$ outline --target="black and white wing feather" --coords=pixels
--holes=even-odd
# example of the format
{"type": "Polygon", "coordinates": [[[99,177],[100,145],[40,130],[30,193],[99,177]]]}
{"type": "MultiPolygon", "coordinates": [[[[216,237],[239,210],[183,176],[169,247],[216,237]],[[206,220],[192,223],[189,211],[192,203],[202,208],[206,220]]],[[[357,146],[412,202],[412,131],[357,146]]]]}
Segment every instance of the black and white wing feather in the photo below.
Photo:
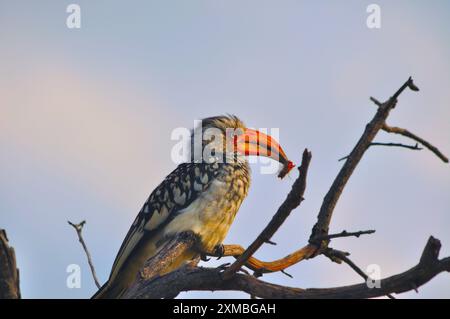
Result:
{"type": "Polygon", "coordinates": [[[218,173],[218,164],[190,163],[185,163],[179,165],[173,172],[169,174],[159,186],[152,192],[134,221],[123,242],[115,259],[111,272],[110,279],[114,278],[118,273],[134,249],[144,236],[144,234],[149,235],[156,232],[162,227],[168,223],[183,209],[189,206],[194,200],[198,198],[199,194],[207,189],[218,173]]]}

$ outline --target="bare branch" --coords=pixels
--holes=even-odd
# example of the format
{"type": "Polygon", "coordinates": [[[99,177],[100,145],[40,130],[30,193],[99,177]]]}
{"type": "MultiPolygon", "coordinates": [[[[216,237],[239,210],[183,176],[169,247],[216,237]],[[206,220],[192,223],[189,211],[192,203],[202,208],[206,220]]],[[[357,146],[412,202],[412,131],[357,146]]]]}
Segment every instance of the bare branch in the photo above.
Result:
{"type": "MultiPolygon", "coordinates": [[[[282,258],[272,261],[262,261],[252,256],[246,261],[245,266],[252,270],[261,274],[282,271],[298,263],[303,260],[310,258],[317,251],[317,247],[313,245],[307,245],[301,248],[290,254],[282,258]]],[[[220,257],[231,256],[237,258],[243,254],[245,250],[242,246],[238,245],[223,245],[223,251],[221,254],[215,253],[207,254],[210,256],[216,257],[220,257]]]]}
{"type": "Polygon", "coordinates": [[[286,199],[275,214],[270,222],[251,245],[246,249],[228,269],[224,271],[224,278],[229,278],[234,273],[238,271],[247,261],[264,243],[268,241],[283,223],[292,211],[299,206],[303,200],[303,196],[306,188],[306,181],[308,169],[311,159],[311,154],[306,148],[303,153],[302,162],[299,168],[299,176],[293,185],[291,190],[286,199]]]}
{"type": "Polygon", "coordinates": [[[156,280],[151,280],[140,287],[131,298],[161,298],[172,297],[184,291],[202,290],[206,291],[231,290],[243,291],[258,298],[273,298],[277,299],[284,298],[306,299],[321,298],[372,298],[394,293],[403,293],[423,285],[440,273],[450,271],[450,257],[438,260],[438,256],[440,248],[440,242],[436,238],[430,237],[418,264],[405,272],[380,280],[381,288],[369,288],[366,283],[332,288],[306,289],[287,287],[269,283],[259,280],[252,276],[236,273],[232,274],[229,280],[224,279],[220,269],[186,266],[161,277],[156,280]]]}
{"type": "Polygon", "coordinates": [[[0,299],[20,299],[21,297],[19,279],[19,270],[17,269],[16,262],[15,254],[14,250],[9,244],[6,232],[4,229],[0,229],[0,299]]]}
{"type": "MultiPolygon", "coordinates": [[[[175,260],[184,254],[189,250],[195,248],[198,243],[198,237],[192,232],[184,232],[174,236],[167,241],[157,254],[148,259],[138,275],[135,282],[131,286],[125,293],[122,298],[132,298],[150,282],[159,280],[159,274],[163,272],[163,270],[168,268],[172,263],[175,260]]],[[[178,293],[174,295],[169,294],[164,296],[166,298],[175,298],[178,293]]],[[[191,267],[198,263],[198,259],[196,259],[188,266],[191,267]]]]}
{"type": "Polygon", "coordinates": [[[316,237],[314,240],[315,241],[320,242],[318,241],[329,240],[334,238],[351,237],[355,237],[359,238],[362,235],[368,234],[372,234],[376,232],[375,230],[369,230],[353,232],[348,232],[345,230],[340,233],[334,234],[329,234],[316,237]]]}
{"type": "Polygon", "coordinates": [[[94,280],[97,287],[99,290],[101,286],[96,275],[95,268],[93,264],[91,256],[83,238],[82,234],[82,230],[87,221],[83,220],[83,221],[77,224],[71,223],[73,222],[68,221],[68,224],[72,226],[75,229],[78,236],[79,242],[80,242],[87,257],[88,263],[94,280]]]}
{"type": "MultiPolygon", "coordinates": [[[[408,145],[400,143],[390,143],[372,142],[374,143],[370,143],[368,147],[369,148],[372,146],[379,146],[396,147],[405,148],[413,150],[421,150],[424,148],[419,147],[417,143],[414,145],[408,145]]],[[[346,156],[341,158],[337,161],[342,161],[348,158],[350,156],[348,155],[346,156]]]]}
{"type": "Polygon", "coordinates": [[[366,127],[363,134],[345,162],[324,199],[318,215],[317,221],[312,230],[310,238],[310,243],[323,245],[325,243],[314,242],[314,238],[328,234],[330,224],[332,215],[337,202],[341,195],[350,177],[367,149],[372,142],[376,135],[383,126],[390,112],[396,105],[398,96],[408,87],[413,90],[419,90],[414,84],[412,78],[409,78],[390,99],[379,107],[374,117],[366,127]]]}
{"type": "Polygon", "coordinates": [[[412,133],[406,129],[398,127],[392,127],[386,124],[384,124],[382,128],[385,132],[392,133],[402,135],[411,139],[421,144],[432,152],[438,157],[445,163],[448,163],[449,161],[448,157],[447,157],[436,147],[427,141],[416,135],[412,133]]]}
{"type": "MultiPolygon", "coordinates": [[[[276,272],[281,272],[290,267],[304,260],[312,257],[317,251],[317,246],[313,245],[307,245],[282,258],[272,261],[262,261],[252,256],[246,261],[245,266],[256,272],[260,273],[260,274],[276,272]]],[[[237,258],[243,254],[245,250],[241,245],[223,245],[223,251],[219,253],[215,252],[208,254],[209,256],[218,257],[224,257],[231,256],[237,258]]],[[[352,237],[350,236],[358,237],[365,234],[371,234],[375,232],[375,230],[369,230],[354,232],[348,232],[344,230],[343,232],[336,234],[332,234],[316,238],[317,241],[343,237],[352,237]]]]}
{"type": "Polygon", "coordinates": [[[379,107],[381,107],[383,103],[380,102],[380,101],[373,97],[369,97],[371,98],[369,99],[379,107]]]}
{"type": "MultiPolygon", "coordinates": [[[[328,248],[323,254],[329,258],[334,262],[340,263],[343,262],[347,264],[349,266],[367,282],[368,276],[364,271],[360,268],[348,257],[349,253],[330,248],[328,248]]],[[[386,296],[391,299],[395,299],[391,294],[387,294],[386,296]]]]}

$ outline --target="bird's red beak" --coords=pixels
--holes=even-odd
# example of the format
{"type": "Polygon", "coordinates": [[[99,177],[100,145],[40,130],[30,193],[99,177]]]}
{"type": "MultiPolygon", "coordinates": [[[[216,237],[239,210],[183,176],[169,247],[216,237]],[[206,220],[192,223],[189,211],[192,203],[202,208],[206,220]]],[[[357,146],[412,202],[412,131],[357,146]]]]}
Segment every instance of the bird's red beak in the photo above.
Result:
{"type": "Polygon", "coordinates": [[[250,129],[246,129],[240,134],[236,135],[234,140],[235,148],[239,154],[250,156],[262,156],[271,158],[283,164],[283,168],[279,175],[281,179],[295,166],[292,161],[289,160],[282,148],[277,141],[270,136],[256,130],[250,129]]]}

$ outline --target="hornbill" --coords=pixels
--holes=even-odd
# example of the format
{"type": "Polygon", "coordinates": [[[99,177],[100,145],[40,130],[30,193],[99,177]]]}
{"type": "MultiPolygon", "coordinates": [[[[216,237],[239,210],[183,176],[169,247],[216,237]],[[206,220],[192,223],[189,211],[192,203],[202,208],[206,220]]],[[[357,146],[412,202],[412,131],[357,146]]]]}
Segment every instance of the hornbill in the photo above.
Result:
{"type": "Polygon", "coordinates": [[[200,241],[200,249],[190,251],[173,262],[161,275],[174,270],[199,255],[199,251],[204,252],[211,252],[220,247],[241,204],[248,192],[250,181],[250,170],[247,157],[252,155],[269,157],[283,164],[283,169],[278,176],[283,177],[294,165],[288,160],[279,143],[266,134],[245,127],[244,123],[234,115],[209,117],[202,120],[201,127],[193,130],[191,136],[191,149],[190,162],[181,164],[171,173],[164,180],[150,195],[134,221],[120,248],[113,264],[109,279],[92,298],[120,298],[133,282],[146,260],[155,255],[167,240],[175,234],[187,231],[191,231],[197,235],[200,241]],[[196,134],[200,134],[200,157],[192,151],[195,149],[196,134]]]}

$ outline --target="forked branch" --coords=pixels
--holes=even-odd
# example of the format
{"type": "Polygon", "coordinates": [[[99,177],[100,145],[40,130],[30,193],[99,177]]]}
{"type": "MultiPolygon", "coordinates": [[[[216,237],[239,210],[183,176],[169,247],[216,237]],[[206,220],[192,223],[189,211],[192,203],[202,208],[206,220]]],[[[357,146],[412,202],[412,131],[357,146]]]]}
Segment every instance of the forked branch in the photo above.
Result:
{"type": "Polygon", "coordinates": [[[380,288],[371,288],[365,283],[347,286],[328,288],[314,288],[306,289],[282,286],[266,282],[249,275],[234,273],[228,280],[223,278],[222,268],[205,268],[188,265],[159,278],[142,282],[130,297],[137,298],[172,298],[184,291],[205,291],[228,290],[242,291],[259,298],[265,298],[278,299],[282,298],[297,299],[328,298],[373,298],[395,293],[401,293],[418,288],[442,272],[450,272],[450,257],[439,259],[440,243],[437,239],[430,237],[423,251],[422,256],[418,264],[405,272],[380,280],[380,288]]]}

